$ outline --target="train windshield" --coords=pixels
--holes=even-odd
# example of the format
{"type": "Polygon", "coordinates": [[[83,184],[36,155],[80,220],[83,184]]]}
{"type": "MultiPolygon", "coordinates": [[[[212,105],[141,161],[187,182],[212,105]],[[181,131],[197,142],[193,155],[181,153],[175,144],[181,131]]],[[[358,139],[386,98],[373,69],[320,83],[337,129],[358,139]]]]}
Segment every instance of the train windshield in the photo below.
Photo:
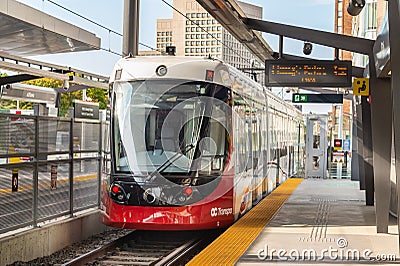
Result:
{"type": "Polygon", "coordinates": [[[148,175],[155,172],[164,174],[193,176],[219,174],[223,171],[227,156],[229,141],[229,130],[230,126],[228,96],[228,89],[219,85],[202,82],[183,82],[163,80],[148,80],[144,81],[122,82],[114,83],[114,125],[116,170],[120,172],[130,172],[137,176],[148,175]]]}

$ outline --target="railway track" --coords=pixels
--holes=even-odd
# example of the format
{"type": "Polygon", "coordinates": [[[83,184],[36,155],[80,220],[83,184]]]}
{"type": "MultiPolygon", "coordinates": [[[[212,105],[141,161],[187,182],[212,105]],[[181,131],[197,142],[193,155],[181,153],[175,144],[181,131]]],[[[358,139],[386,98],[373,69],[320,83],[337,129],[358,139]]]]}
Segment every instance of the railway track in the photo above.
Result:
{"type": "Polygon", "coordinates": [[[183,265],[188,261],[196,254],[215,239],[222,231],[181,231],[135,231],[106,245],[84,254],[68,262],[63,264],[63,266],[90,265],[183,265]]]}

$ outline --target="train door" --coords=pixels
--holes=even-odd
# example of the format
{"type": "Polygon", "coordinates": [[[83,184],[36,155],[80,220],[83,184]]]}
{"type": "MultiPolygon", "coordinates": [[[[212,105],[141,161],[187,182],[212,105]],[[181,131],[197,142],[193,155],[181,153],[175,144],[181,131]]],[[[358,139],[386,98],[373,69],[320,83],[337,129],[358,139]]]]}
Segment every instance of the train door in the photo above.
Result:
{"type": "Polygon", "coordinates": [[[260,150],[261,152],[260,143],[261,139],[260,138],[260,133],[261,119],[258,113],[258,109],[256,114],[253,115],[251,128],[252,128],[251,134],[252,136],[251,145],[253,159],[252,157],[253,178],[252,181],[252,201],[255,205],[261,199],[262,195],[262,176],[261,157],[260,150]]]}
{"type": "Polygon", "coordinates": [[[326,178],[327,160],[327,116],[321,115],[311,115],[307,117],[307,121],[306,148],[306,177],[326,178]]]}

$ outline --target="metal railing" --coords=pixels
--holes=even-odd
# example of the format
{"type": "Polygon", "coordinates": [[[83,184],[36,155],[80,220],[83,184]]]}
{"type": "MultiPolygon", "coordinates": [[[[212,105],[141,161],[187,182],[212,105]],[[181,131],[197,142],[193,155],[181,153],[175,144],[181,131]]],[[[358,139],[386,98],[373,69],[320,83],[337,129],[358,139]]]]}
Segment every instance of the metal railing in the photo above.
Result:
{"type": "Polygon", "coordinates": [[[100,121],[82,120],[67,118],[10,114],[0,113],[0,234],[9,231],[28,226],[36,227],[40,223],[52,219],[65,216],[70,217],[75,213],[86,209],[99,207],[100,201],[101,156],[102,144],[102,125],[100,121]]]}

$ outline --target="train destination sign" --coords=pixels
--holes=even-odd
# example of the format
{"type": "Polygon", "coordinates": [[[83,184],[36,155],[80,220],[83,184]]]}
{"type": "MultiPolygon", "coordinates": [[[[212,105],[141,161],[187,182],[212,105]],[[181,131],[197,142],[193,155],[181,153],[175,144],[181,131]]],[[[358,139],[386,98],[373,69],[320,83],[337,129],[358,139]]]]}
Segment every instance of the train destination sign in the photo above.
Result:
{"type": "Polygon", "coordinates": [[[292,96],[292,102],[295,103],[333,103],[342,104],[343,102],[343,94],[316,94],[298,93],[294,93],[292,96]]]}
{"type": "Polygon", "coordinates": [[[265,60],[265,85],[270,86],[306,87],[352,87],[352,61],[328,60],[288,60],[280,59],[278,60],[265,60]]]}

